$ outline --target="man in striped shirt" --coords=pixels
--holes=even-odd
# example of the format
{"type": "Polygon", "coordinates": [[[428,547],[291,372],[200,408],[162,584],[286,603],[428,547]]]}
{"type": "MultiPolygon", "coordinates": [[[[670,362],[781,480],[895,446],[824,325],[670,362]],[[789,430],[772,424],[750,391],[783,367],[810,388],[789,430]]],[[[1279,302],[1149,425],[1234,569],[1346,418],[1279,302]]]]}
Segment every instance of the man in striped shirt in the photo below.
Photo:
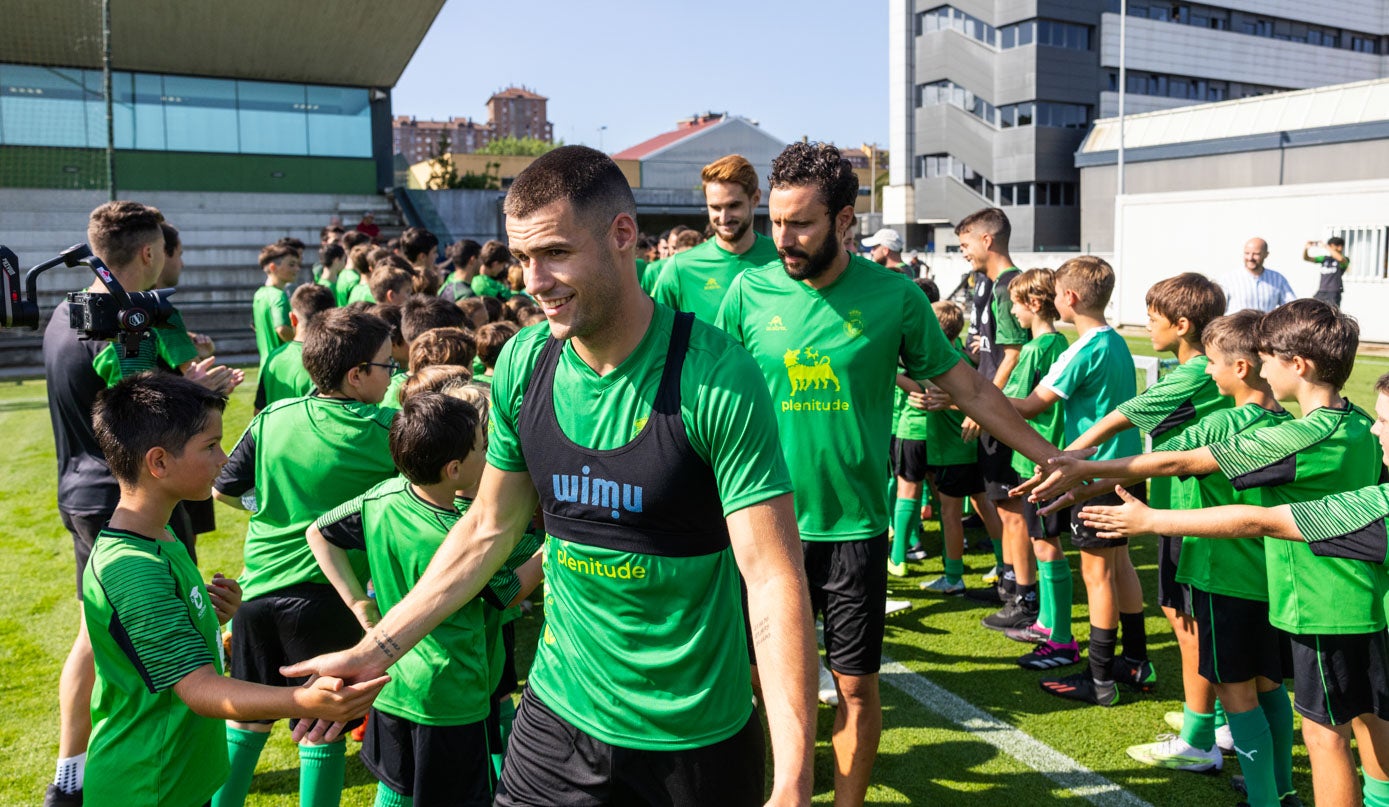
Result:
{"type": "Polygon", "coordinates": [[[1243,249],[1244,271],[1234,271],[1222,276],[1218,281],[1227,294],[1227,314],[1246,309],[1253,309],[1266,313],[1282,304],[1298,298],[1282,273],[1263,267],[1268,254],[1267,242],[1263,239],[1256,237],[1246,242],[1243,249]]]}

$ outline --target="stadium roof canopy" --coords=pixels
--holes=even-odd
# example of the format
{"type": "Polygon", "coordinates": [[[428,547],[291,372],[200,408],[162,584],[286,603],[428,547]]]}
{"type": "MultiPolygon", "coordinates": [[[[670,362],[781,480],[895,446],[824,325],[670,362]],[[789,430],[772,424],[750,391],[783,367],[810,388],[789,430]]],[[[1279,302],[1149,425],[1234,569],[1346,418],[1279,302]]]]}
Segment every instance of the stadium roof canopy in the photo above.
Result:
{"type": "MultiPolygon", "coordinates": [[[[1389,79],[1379,79],[1280,93],[1125,116],[1124,122],[1125,160],[1144,161],[1374,139],[1389,137],[1389,79]]],[[[1098,120],[1076,154],[1076,167],[1113,164],[1116,160],[1119,140],[1119,118],[1098,120]]]]}
{"type": "MultiPolygon", "coordinates": [[[[443,5],[443,0],[289,0],[237,0],[228,3],[203,0],[112,0],[112,67],[118,70],[290,82],[388,88],[394,85],[443,5]]],[[[11,0],[5,4],[5,42],[0,61],[65,67],[98,68],[102,67],[101,4],[100,0],[11,0]]]]}

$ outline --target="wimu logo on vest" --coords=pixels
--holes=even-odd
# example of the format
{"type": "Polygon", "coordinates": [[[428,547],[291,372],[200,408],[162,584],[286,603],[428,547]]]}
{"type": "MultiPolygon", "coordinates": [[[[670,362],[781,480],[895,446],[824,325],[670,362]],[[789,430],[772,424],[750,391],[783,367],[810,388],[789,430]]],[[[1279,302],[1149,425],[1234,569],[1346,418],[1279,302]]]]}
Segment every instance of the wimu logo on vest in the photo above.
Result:
{"type": "Polygon", "coordinates": [[[642,513],[642,486],[629,484],[590,476],[590,467],[586,465],[581,468],[582,475],[554,474],[552,478],[554,496],[558,501],[574,503],[610,509],[612,519],[619,519],[621,510],[630,513],[642,513]]]}

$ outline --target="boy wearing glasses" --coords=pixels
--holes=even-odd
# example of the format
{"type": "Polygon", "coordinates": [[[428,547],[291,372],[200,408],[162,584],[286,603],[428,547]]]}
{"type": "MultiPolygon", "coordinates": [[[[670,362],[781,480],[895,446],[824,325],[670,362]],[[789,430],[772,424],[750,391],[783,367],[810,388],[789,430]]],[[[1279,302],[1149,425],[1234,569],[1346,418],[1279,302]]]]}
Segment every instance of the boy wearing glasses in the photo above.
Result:
{"type": "MultiPolygon", "coordinates": [[[[313,318],[306,329],[302,360],[317,390],[316,394],[279,401],[258,414],[241,437],[214,486],[214,497],[230,506],[252,510],[245,545],[245,570],[241,578],[244,600],[232,623],[231,671],[235,679],[280,686],[302,682],[280,676],[279,667],[350,646],[362,637],[362,628],[318,567],[304,534],[317,517],[395,475],[387,438],[394,410],[379,408],[394,369],[389,325],[379,317],[348,309],[332,309],[313,318]]],[[[227,722],[230,775],[214,802],[219,805],[242,805],[273,722],[227,722]]],[[[300,744],[301,804],[337,803],[344,782],[344,740],[322,744],[300,744]]],[[[365,569],[365,556],[354,552],[354,566],[359,574],[365,569]]]]}

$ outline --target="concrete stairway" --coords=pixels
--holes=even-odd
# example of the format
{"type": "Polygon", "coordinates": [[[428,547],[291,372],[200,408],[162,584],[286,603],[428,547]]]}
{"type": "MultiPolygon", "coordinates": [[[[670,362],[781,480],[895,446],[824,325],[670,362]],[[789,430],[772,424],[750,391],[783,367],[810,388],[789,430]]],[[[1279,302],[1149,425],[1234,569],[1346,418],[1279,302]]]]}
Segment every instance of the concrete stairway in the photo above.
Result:
{"type": "MultiPolygon", "coordinates": [[[[307,243],[301,282],[309,281],[309,268],[316,258],[319,231],[336,215],[350,230],[365,211],[372,210],[385,238],[396,235],[403,228],[393,207],[384,196],[167,192],[146,192],[121,195],[159,207],[170,223],[180,229],[185,265],[175,301],[191,330],[212,336],[222,357],[255,352],[250,310],[252,296],[265,279],[256,262],[261,247],[289,235],[307,243]]],[[[4,188],[0,190],[0,241],[15,251],[25,267],[47,260],[72,244],[84,241],[89,212],[106,200],[105,192],[38,190],[4,188]]],[[[0,368],[41,368],[40,334],[26,331],[0,333],[0,368]]],[[[39,278],[39,300],[42,312],[48,313],[68,292],[83,288],[91,282],[91,272],[58,267],[39,278]]]]}

